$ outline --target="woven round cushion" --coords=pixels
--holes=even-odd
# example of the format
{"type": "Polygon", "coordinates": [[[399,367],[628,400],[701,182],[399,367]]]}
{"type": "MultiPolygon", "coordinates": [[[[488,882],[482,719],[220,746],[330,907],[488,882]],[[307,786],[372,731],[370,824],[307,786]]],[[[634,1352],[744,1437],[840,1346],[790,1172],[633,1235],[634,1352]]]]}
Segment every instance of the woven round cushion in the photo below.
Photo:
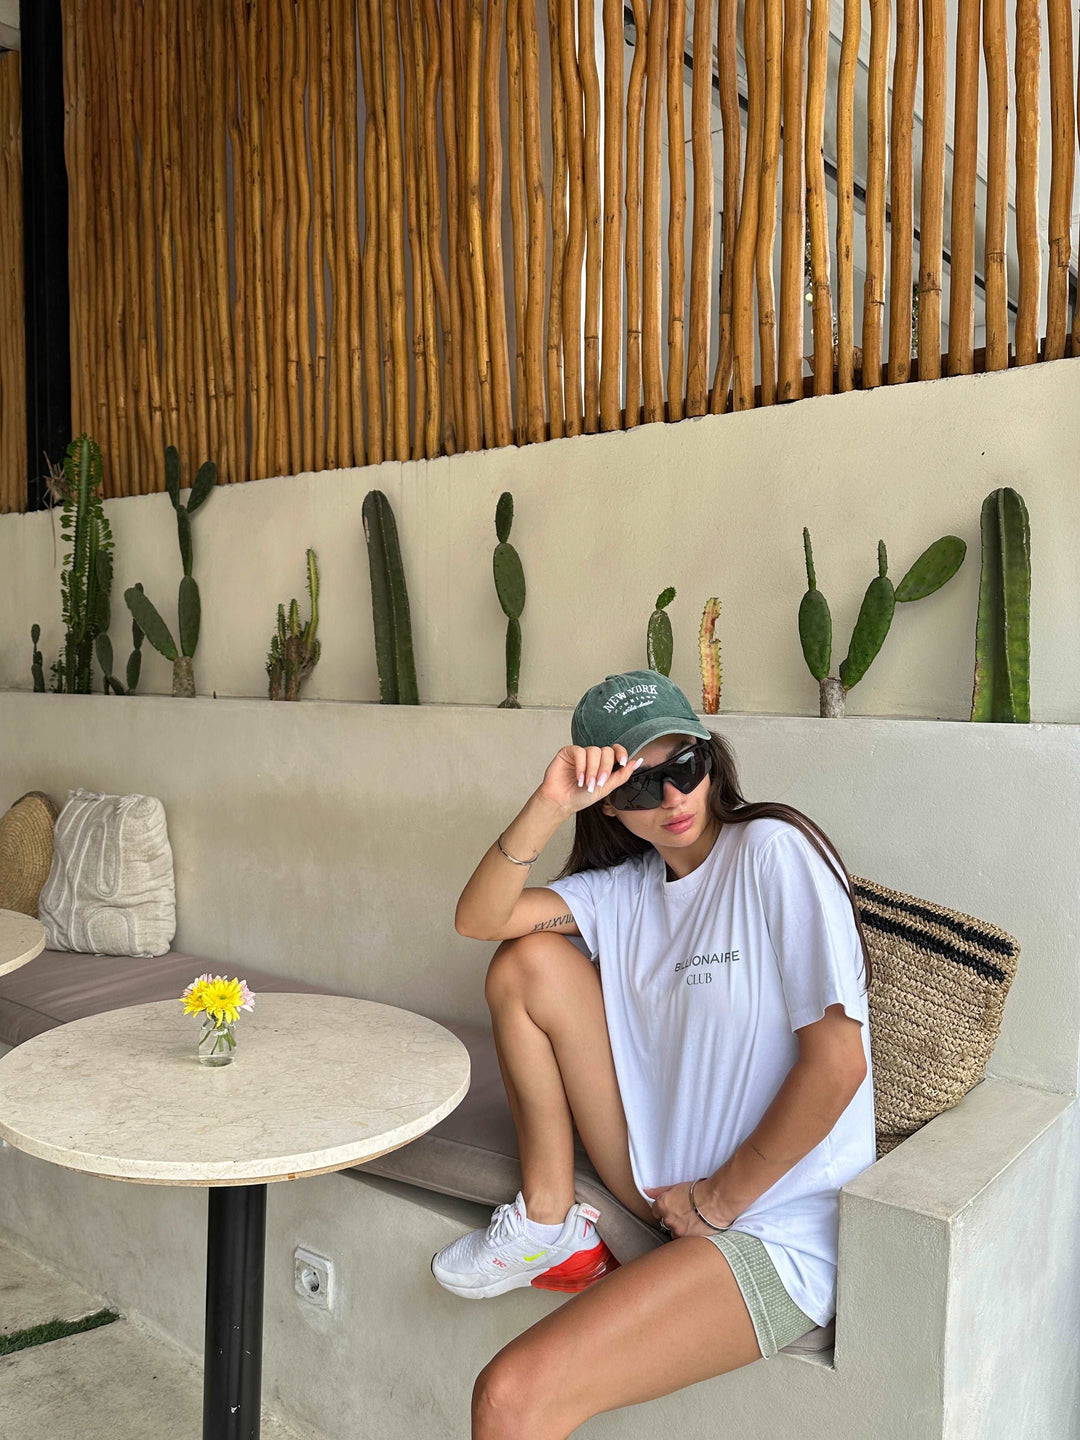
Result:
{"type": "Polygon", "coordinates": [[[39,896],[49,874],[53,853],[53,835],[59,808],[45,792],[31,791],[18,799],[0,819],[0,907],[37,918],[39,896]]]}
{"type": "Polygon", "coordinates": [[[854,876],[856,900],[871,954],[872,977],[868,995],[878,1158],[943,1111],[955,1105],[982,1077],[1000,1031],[1005,998],[1015,975],[1020,946],[1012,936],[982,920],[854,876]]]}

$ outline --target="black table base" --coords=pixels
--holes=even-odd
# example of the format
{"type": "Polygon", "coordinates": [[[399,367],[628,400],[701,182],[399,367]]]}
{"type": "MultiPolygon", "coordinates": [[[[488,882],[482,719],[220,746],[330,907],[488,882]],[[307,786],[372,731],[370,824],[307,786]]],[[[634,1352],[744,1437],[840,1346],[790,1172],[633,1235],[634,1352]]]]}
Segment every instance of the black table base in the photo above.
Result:
{"type": "Polygon", "coordinates": [[[204,1361],[203,1440],[260,1440],[266,1198],[267,1184],[219,1186],[208,1188],[207,1274],[204,1361]]]}

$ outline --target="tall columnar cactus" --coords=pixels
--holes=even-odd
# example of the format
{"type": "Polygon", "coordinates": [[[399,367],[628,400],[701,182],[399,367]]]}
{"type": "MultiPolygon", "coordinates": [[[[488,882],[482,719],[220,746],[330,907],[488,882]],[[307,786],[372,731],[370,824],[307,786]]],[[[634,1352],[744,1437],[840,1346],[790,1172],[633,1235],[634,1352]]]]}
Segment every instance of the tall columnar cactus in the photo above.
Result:
{"type": "Polygon", "coordinates": [[[493,574],[496,591],[503,611],[508,618],[505,647],[506,695],[497,708],[521,708],[518,697],[521,651],[521,637],[520,618],[526,598],[526,587],[521,560],[514,546],[509,543],[514,511],[511,492],[503,492],[497,504],[495,521],[498,543],[493,553],[493,574]]]}
{"type": "MultiPolygon", "coordinates": [[[[124,684],[113,674],[113,649],[108,633],[102,633],[97,638],[95,648],[97,657],[103,672],[103,692],[119,695],[133,694],[137,687],[141,671],[141,648],[145,635],[137,621],[132,620],[132,636],[133,648],[127,662],[124,684]]],[[[143,587],[138,581],[134,588],[141,593],[143,587]]]]}
{"type": "Polygon", "coordinates": [[[381,703],[420,704],[414,664],[410,611],[395,519],[387,497],[382,491],[372,490],[366,495],[361,509],[369,560],[374,634],[381,703]]]}
{"type": "Polygon", "coordinates": [[[64,498],[62,518],[62,536],[72,547],[64,558],[65,567],[61,576],[62,615],[66,630],[63,652],[51,667],[55,692],[90,693],[92,686],[92,664],[95,638],[108,627],[113,541],[100,496],[102,465],[100,448],[85,432],[68,445],[64,465],[64,498]]]}
{"type": "Polygon", "coordinates": [[[982,563],[976,637],[976,661],[971,720],[1026,723],[1030,721],[1030,592],[1031,580],[1029,515],[1023,498],[1013,489],[1006,486],[991,493],[983,502],[981,517],[982,563]]]}
{"type": "Polygon", "coordinates": [[[31,626],[32,652],[32,667],[33,689],[35,693],[43,693],[45,689],[42,652],[37,648],[40,637],[40,626],[36,623],[31,626]]]}
{"type": "Polygon", "coordinates": [[[178,598],[179,647],[167,625],[138,584],[125,591],[125,600],[134,619],[154,648],[173,664],[173,695],[188,698],[195,697],[193,660],[199,636],[201,617],[200,591],[192,573],[193,563],[191,517],[212,493],[216,482],[216,463],[207,460],[199,468],[186,505],[180,503],[180,463],[177,448],[169,445],[165,452],[166,487],[176,514],[179,546],[183,569],[178,598]]]}
{"type": "Polygon", "coordinates": [[[722,604],[717,597],[712,597],[706,602],[699,631],[699,649],[702,680],[703,712],[709,714],[718,714],[722,680],[722,672],[720,658],[720,641],[714,637],[714,630],[722,604]]]}
{"type": "Polygon", "coordinates": [[[943,586],[957,572],[966,554],[966,542],[955,536],[942,537],[921,554],[895,589],[887,574],[888,559],[884,540],[878,543],[878,573],[867,587],[846,656],[840,667],[839,678],[830,676],[832,629],[830,610],[823,594],[817,588],[809,529],[802,530],[809,590],[802,597],[799,613],[799,630],[805,661],[820,688],[820,716],[832,719],[844,716],[846,693],[861,680],[883,644],[891,626],[895,605],[925,598],[943,586]]]}
{"type": "Polygon", "coordinates": [[[676,593],[674,587],[668,587],[658,595],[655,606],[648,623],[647,634],[647,667],[669,677],[672,660],[673,646],[672,626],[665,608],[674,600],[676,593]]]}
{"type": "Polygon", "coordinates": [[[321,655],[321,643],[316,637],[318,622],[319,575],[315,551],[307,548],[307,585],[310,602],[310,617],[301,630],[298,602],[294,597],[290,602],[287,620],[284,604],[278,606],[277,630],[272,638],[266,667],[269,677],[269,699],[299,700],[301,684],[310,676],[321,655]]]}

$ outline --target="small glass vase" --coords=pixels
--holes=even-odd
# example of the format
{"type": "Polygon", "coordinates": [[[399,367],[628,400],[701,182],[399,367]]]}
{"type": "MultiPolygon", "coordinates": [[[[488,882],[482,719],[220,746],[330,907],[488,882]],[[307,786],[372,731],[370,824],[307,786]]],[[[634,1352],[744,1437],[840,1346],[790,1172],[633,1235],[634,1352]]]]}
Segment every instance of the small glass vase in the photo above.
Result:
{"type": "Polygon", "coordinates": [[[219,1022],[208,1016],[204,1021],[198,1044],[198,1059],[200,1064],[215,1067],[230,1064],[234,1057],[236,1044],[235,1023],[219,1022]]]}

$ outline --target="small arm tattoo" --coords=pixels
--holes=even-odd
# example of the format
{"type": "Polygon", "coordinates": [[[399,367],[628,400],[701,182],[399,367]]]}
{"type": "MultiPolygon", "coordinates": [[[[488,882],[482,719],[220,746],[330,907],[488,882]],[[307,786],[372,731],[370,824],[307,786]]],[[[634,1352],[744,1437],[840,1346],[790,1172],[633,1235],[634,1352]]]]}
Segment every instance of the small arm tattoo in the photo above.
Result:
{"type": "Polygon", "coordinates": [[[748,1136],[747,1142],[759,1157],[764,1161],[768,1163],[765,1157],[758,1147],[754,1143],[748,1136]]]}
{"type": "Polygon", "coordinates": [[[533,933],[556,928],[561,925],[567,924],[573,922],[573,917],[570,912],[556,918],[540,922],[535,925],[533,933]]]}

